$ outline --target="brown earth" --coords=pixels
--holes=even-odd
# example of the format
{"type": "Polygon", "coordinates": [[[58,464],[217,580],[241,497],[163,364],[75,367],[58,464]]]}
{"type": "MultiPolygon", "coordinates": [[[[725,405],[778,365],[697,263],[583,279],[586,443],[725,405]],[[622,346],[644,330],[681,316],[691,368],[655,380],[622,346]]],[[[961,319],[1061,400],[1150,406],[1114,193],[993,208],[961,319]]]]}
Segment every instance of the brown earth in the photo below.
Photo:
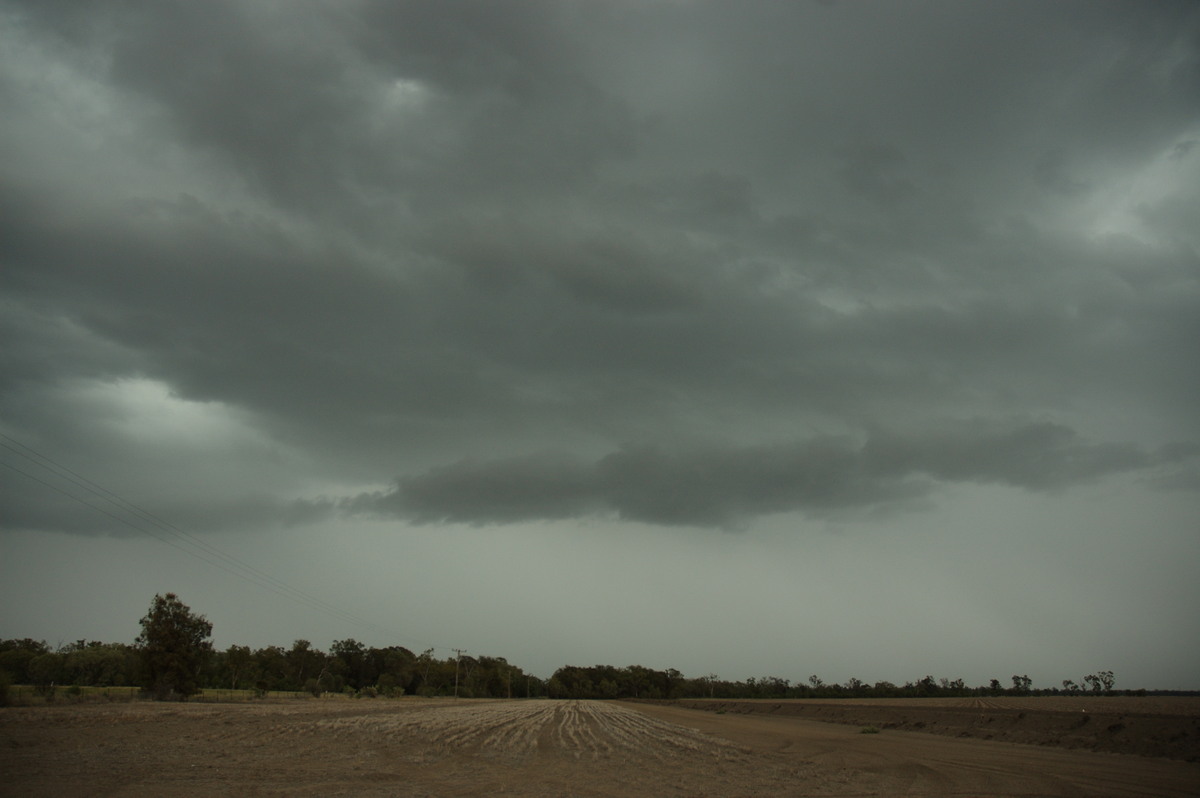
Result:
{"type": "MultiPolygon", "coordinates": [[[[538,796],[734,796],[900,795],[915,796],[1191,796],[1200,794],[1200,763],[1124,754],[1054,748],[886,729],[877,734],[862,734],[856,725],[816,722],[796,714],[707,712],[685,707],[608,702],[403,700],[298,700],[213,704],[162,704],[146,702],[15,707],[0,710],[0,794],[27,796],[304,796],[327,795],[455,796],[504,794],[538,796]]],[[[863,705],[870,712],[887,708],[863,705]]]]}
{"type": "Polygon", "coordinates": [[[1039,745],[1200,761],[1200,697],[1059,696],[1031,697],[820,700],[685,700],[677,702],[660,702],[721,713],[760,714],[800,717],[811,720],[1039,745]]]}

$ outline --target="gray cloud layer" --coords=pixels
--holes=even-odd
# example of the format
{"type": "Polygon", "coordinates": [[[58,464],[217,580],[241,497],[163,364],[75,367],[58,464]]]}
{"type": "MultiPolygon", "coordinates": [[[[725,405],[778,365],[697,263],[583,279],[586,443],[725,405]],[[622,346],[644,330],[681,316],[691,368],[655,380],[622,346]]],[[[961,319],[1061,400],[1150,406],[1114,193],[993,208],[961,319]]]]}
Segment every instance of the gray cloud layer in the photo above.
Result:
{"type": "Polygon", "coordinates": [[[564,519],[594,513],[614,513],[622,519],[654,524],[713,526],[731,526],[756,515],[797,511],[819,514],[854,508],[872,508],[924,497],[938,480],[1000,484],[1041,491],[1060,489],[1112,474],[1173,464],[1197,455],[1197,447],[1175,447],[1151,454],[1131,445],[1087,444],[1065,426],[1034,424],[998,431],[964,429],[911,438],[880,433],[860,445],[840,437],[789,444],[668,452],[656,447],[629,447],[588,463],[556,453],[493,461],[465,461],[400,480],[392,491],[367,493],[340,503],[341,511],[397,516],[423,522],[436,521],[479,523],[564,519]]]}
{"type": "MultiPolygon", "coordinates": [[[[195,490],[178,511],[201,528],[260,524],[298,507],[329,505],[420,520],[503,522],[605,513],[651,523],[731,526],[761,514],[891,505],[929,495],[930,483],[974,481],[1043,490],[1130,471],[1180,486],[1194,485],[1200,382],[1197,194],[1200,76],[1200,17],[1193,3],[818,4],[734,3],[315,3],[302,13],[273,3],[216,2],[101,4],[5,2],[0,20],[6,48],[0,67],[0,259],[0,408],[8,433],[99,466],[116,450],[145,459],[132,434],[98,426],[80,387],[141,379],[166,386],[172,400],[228,412],[261,435],[234,495],[200,443],[177,449],[177,468],[195,490]]],[[[8,527],[87,529],[13,484],[4,497],[8,527]]],[[[121,483],[154,496],[160,482],[132,470],[121,483]]]]}

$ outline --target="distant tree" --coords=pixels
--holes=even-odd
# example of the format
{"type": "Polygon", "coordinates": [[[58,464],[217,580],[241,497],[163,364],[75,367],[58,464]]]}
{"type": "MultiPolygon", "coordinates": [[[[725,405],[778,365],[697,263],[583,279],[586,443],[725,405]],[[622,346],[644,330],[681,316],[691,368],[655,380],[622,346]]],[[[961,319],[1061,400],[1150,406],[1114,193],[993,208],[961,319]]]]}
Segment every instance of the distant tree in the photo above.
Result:
{"type": "Polygon", "coordinates": [[[134,682],[137,656],[127,644],[106,644],[95,641],[85,644],[81,642],[63,648],[65,659],[63,681],[74,685],[97,686],[127,685],[134,682]]]}
{"type": "Polygon", "coordinates": [[[1014,694],[1025,695],[1029,693],[1031,689],[1032,679],[1026,675],[1012,675],[1013,686],[1012,690],[1014,694]]]}
{"type": "Polygon", "coordinates": [[[1079,686],[1070,679],[1065,679],[1062,683],[1063,688],[1067,693],[1072,694],[1080,691],[1079,686]]]}
{"type": "Polygon", "coordinates": [[[949,694],[961,696],[967,694],[967,690],[964,679],[960,678],[951,680],[944,678],[940,681],[942,688],[949,694]]]}
{"type": "MultiPolygon", "coordinates": [[[[664,698],[672,699],[677,697],[676,693],[684,678],[682,673],[674,668],[668,668],[664,673],[662,678],[664,698]]],[[[783,690],[786,694],[787,684],[787,680],[783,680],[783,690]]]]}
{"type": "Polygon", "coordinates": [[[340,666],[335,679],[325,674],[327,666],[331,664],[328,657],[321,651],[312,647],[310,640],[298,639],[293,642],[292,648],[286,654],[286,669],[288,676],[285,682],[289,690],[307,690],[308,680],[312,678],[325,679],[324,689],[331,691],[340,691],[342,684],[342,671],[340,666]]]}
{"type": "Polygon", "coordinates": [[[38,655],[30,660],[28,666],[29,679],[39,694],[49,697],[53,696],[57,685],[62,682],[65,660],[65,655],[51,652],[38,655]]]}
{"type": "Polygon", "coordinates": [[[33,658],[49,652],[50,648],[45,641],[37,641],[26,638],[0,640],[0,671],[8,672],[12,684],[25,684],[33,682],[28,673],[28,665],[33,658]]]}
{"type": "Polygon", "coordinates": [[[364,684],[362,675],[366,661],[366,646],[353,638],[347,638],[343,640],[334,640],[330,648],[330,656],[336,660],[338,671],[343,674],[347,684],[356,690],[361,688],[364,684]]]}
{"type": "Polygon", "coordinates": [[[936,679],[931,675],[926,675],[915,684],[915,694],[922,697],[936,696],[940,692],[936,679]]]}
{"type": "Polygon", "coordinates": [[[253,666],[253,654],[248,646],[231,645],[224,653],[224,676],[228,678],[230,689],[237,690],[239,683],[246,679],[253,666]]]}
{"type": "Polygon", "coordinates": [[[276,690],[299,689],[299,686],[293,686],[290,681],[290,669],[287,653],[279,646],[273,645],[254,651],[253,656],[253,671],[255,677],[253,681],[256,691],[263,693],[270,690],[276,690]]]}
{"type": "Polygon", "coordinates": [[[631,665],[624,668],[621,681],[626,687],[625,697],[641,698],[648,697],[653,689],[653,671],[645,666],[637,665],[631,665]]]}
{"type": "Polygon", "coordinates": [[[409,688],[416,674],[416,656],[409,650],[399,646],[391,646],[383,648],[369,648],[366,655],[371,664],[370,671],[377,673],[377,684],[385,695],[393,695],[404,694],[409,688]]]}
{"type": "Polygon", "coordinates": [[[774,676],[765,676],[757,678],[750,677],[746,682],[746,686],[749,697],[758,698],[783,698],[787,697],[790,685],[790,680],[774,676]]]}
{"type": "Polygon", "coordinates": [[[1083,681],[1088,683],[1094,693],[1111,693],[1115,682],[1114,673],[1110,670],[1106,670],[1094,674],[1090,674],[1084,677],[1083,681]]]}
{"type": "Polygon", "coordinates": [[[142,685],[158,700],[173,698],[183,700],[199,691],[200,673],[212,649],[210,639],[213,625],[201,615],[196,615],[173,593],[155,596],[147,615],[141,619],[142,632],[136,640],[142,662],[142,685]]]}

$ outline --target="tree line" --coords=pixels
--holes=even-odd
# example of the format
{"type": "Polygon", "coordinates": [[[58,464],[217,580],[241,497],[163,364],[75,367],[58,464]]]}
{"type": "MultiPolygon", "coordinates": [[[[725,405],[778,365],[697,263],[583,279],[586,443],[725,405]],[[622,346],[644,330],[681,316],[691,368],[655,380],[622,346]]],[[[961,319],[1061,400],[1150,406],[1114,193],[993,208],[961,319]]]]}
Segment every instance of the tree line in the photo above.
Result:
{"type": "Polygon", "coordinates": [[[141,619],[142,631],[133,644],[79,640],[56,648],[30,638],[0,640],[0,689],[10,684],[29,684],[47,696],[63,686],[92,687],[140,686],[155,698],[186,698],[204,689],[250,690],[260,695],[273,691],[350,694],[365,697],[410,695],[497,698],[534,697],[585,699],[665,699],[698,698],[741,699],[927,697],[1071,694],[1114,694],[1115,679],[1112,670],[1088,674],[1079,683],[1064,679],[1062,688],[1034,689],[1028,675],[1012,675],[1010,687],[993,678],[987,686],[968,687],[962,679],[926,677],[899,685],[884,681],[869,684],[853,677],[844,684],[826,683],[815,674],[798,683],[774,676],[731,681],[712,674],[689,678],[673,668],[659,670],[638,665],[563,666],[545,681],[508,662],[505,658],[456,652],[454,656],[438,659],[431,648],[417,654],[402,646],[370,647],[352,638],[334,640],[326,652],[305,639],[294,640],[290,648],[234,646],[216,651],[210,643],[212,624],[170,594],[156,595],[146,616],[141,619]]]}
{"type": "Polygon", "coordinates": [[[462,655],[439,659],[430,650],[417,654],[401,646],[369,647],[353,639],[335,640],[327,652],[315,647],[307,640],[297,640],[288,648],[270,646],[256,649],[238,645],[208,652],[195,672],[195,680],[181,680],[156,691],[154,676],[148,672],[142,650],[136,645],[81,640],[52,649],[45,641],[0,639],[0,682],[31,685],[45,695],[67,686],[94,687],[142,686],[165,697],[184,697],[202,689],[248,690],[263,694],[274,691],[351,694],[371,697],[409,695],[479,697],[545,697],[545,682],[500,657],[462,655]]]}
{"type": "MultiPolygon", "coordinates": [[[[794,683],[789,679],[772,676],[754,677],[739,681],[721,679],[715,674],[689,678],[672,668],[662,671],[635,665],[623,667],[597,665],[588,667],[566,666],[558,669],[547,682],[547,696],[555,698],[596,699],[686,699],[690,698],[741,699],[864,698],[1020,696],[1077,694],[1114,695],[1115,680],[1112,671],[1103,671],[1083,678],[1087,690],[1066,679],[1062,688],[1034,688],[1028,675],[1012,675],[1010,687],[993,678],[987,686],[967,686],[963,679],[935,678],[931,675],[899,685],[884,680],[870,684],[853,677],[844,684],[827,683],[815,674],[805,681],[794,683]]],[[[1146,690],[1128,691],[1144,695],[1146,690]]]]}
{"type": "Polygon", "coordinates": [[[384,696],[545,697],[545,682],[498,657],[461,654],[439,659],[431,648],[418,654],[402,646],[370,647],[352,638],[333,641],[327,652],[300,638],[288,648],[273,645],[256,649],[238,644],[219,651],[210,646],[211,623],[194,613],[173,594],[156,596],[147,615],[141,620],[142,632],[133,644],[79,640],[56,648],[31,638],[0,640],[0,683],[27,684],[48,695],[63,686],[97,687],[140,686],[156,698],[185,698],[204,689],[248,690],[261,694],[276,691],[384,696]]]}

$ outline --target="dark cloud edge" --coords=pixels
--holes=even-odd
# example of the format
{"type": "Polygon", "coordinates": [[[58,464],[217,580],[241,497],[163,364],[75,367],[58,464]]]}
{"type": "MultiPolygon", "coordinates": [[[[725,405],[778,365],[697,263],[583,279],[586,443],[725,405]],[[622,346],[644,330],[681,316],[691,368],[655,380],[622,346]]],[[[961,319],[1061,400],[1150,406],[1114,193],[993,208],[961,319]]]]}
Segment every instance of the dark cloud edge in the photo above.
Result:
{"type": "Polygon", "coordinates": [[[823,437],[779,444],[745,447],[693,447],[627,446],[593,461],[553,452],[484,461],[465,460],[397,479],[390,489],[312,503],[344,515],[402,519],[418,524],[461,523],[479,526],[603,516],[656,525],[736,529],[755,517],[793,511],[816,517],[849,511],[895,508],[927,497],[939,483],[970,483],[997,485],[1035,491],[1063,490],[1122,473],[1141,473],[1151,487],[1189,489],[1197,480],[1177,478],[1200,457],[1200,444],[1174,444],[1153,451],[1130,443],[1092,443],[1060,423],[1033,423],[1001,429],[951,430],[915,437],[876,431],[862,442],[849,437],[823,437]]]}

